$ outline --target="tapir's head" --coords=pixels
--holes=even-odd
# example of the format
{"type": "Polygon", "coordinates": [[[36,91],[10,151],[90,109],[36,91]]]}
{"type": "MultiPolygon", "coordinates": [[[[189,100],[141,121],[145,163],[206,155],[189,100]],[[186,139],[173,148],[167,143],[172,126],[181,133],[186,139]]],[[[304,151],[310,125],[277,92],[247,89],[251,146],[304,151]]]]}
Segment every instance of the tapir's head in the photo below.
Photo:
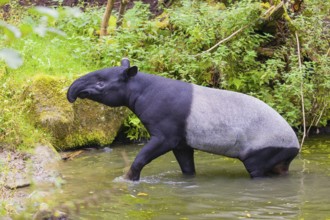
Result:
{"type": "Polygon", "coordinates": [[[121,106],[125,104],[125,101],[127,84],[131,77],[135,76],[139,69],[135,66],[130,67],[129,59],[124,58],[121,62],[121,66],[99,70],[87,74],[74,81],[68,90],[67,95],[68,101],[72,103],[78,98],[84,99],[85,98],[102,103],[109,106],[121,106]]]}

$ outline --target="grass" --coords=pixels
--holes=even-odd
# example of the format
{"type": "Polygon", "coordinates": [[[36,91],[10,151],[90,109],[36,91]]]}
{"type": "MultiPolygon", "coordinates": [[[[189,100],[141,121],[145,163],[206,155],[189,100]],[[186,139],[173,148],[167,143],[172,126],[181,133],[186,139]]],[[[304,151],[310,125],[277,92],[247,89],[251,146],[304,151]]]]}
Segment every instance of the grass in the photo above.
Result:
{"type": "Polygon", "coordinates": [[[23,81],[32,77],[36,75],[45,74],[55,76],[66,76],[72,79],[74,75],[86,73],[94,69],[95,67],[88,66],[88,68],[84,62],[84,59],[77,55],[80,51],[76,51],[74,45],[70,44],[69,40],[63,37],[59,38],[55,37],[51,37],[41,38],[37,36],[32,36],[27,39],[21,41],[16,44],[15,47],[17,50],[21,51],[24,61],[23,65],[19,69],[15,70],[7,69],[7,74],[15,78],[16,80],[23,81]]]}

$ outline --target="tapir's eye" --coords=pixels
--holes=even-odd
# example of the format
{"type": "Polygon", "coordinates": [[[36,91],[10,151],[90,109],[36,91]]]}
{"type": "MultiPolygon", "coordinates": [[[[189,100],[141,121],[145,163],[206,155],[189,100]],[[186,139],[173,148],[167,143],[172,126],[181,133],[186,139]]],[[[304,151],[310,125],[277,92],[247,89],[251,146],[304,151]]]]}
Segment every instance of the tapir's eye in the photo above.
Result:
{"type": "Polygon", "coordinates": [[[104,83],[100,81],[99,81],[95,84],[99,87],[104,87],[104,83]]]}

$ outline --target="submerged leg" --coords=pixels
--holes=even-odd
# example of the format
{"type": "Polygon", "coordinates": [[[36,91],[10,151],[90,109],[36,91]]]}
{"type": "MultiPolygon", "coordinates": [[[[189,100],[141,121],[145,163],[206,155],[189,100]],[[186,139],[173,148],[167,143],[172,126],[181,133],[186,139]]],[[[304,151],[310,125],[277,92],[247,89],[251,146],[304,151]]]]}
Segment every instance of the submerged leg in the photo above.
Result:
{"type": "Polygon", "coordinates": [[[149,163],[154,159],[162,155],[171,150],[170,144],[168,144],[164,142],[164,138],[154,137],[152,137],[150,141],[146,144],[138,154],[131,166],[125,178],[132,181],[137,181],[140,179],[140,175],[141,171],[145,165],[149,163]]]}
{"type": "Polygon", "coordinates": [[[298,148],[285,148],[273,147],[269,147],[260,150],[254,151],[250,153],[242,160],[247,170],[252,178],[259,177],[263,177],[273,175],[277,175],[286,174],[289,168],[289,166],[294,157],[298,154],[299,150],[298,148]]]}
{"type": "Polygon", "coordinates": [[[183,174],[188,175],[195,175],[194,155],[194,150],[190,147],[186,146],[188,147],[178,149],[174,149],[173,152],[179,164],[183,174]]]}

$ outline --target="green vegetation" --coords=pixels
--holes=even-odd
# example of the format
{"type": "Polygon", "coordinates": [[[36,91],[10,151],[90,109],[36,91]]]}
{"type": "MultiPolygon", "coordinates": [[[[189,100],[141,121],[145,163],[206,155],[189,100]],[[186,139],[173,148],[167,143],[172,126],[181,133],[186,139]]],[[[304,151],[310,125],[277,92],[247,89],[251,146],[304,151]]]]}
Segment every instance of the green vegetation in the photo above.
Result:
{"type": "MultiPolygon", "coordinates": [[[[77,76],[93,70],[118,65],[122,57],[129,57],[134,65],[138,66],[142,71],[212,87],[233,90],[253,95],[263,100],[273,107],[288,120],[291,125],[299,128],[303,123],[301,104],[303,90],[306,120],[307,125],[324,126],[330,118],[330,62],[329,45],[330,33],[328,25],[330,2],[318,0],[304,0],[304,8],[295,14],[288,6],[283,6],[286,10],[276,17],[268,17],[264,14],[272,7],[268,4],[244,0],[227,5],[220,3],[197,1],[182,1],[165,10],[162,15],[153,18],[147,5],[136,2],[135,7],[126,12],[122,27],[116,30],[116,15],[110,18],[109,35],[99,39],[99,31],[103,10],[99,8],[86,8],[79,16],[76,10],[67,11],[60,7],[55,14],[42,8],[27,11],[13,1],[10,16],[6,16],[6,23],[18,27],[22,33],[22,37],[11,40],[2,36],[1,47],[13,48],[21,54],[25,62],[19,69],[9,69],[4,61],[0,65],[0,143],[14,147],[28,147],[31,142],[47,140],[44,133],[33,125],[27,107],[32,99],[21,99],[32,78],[38,75],[48,75],[65,79],[67,85],[77,76]],[[209,52],[205,52],[219,41],[228,37],[236,31],[240,32],[209,52]],[[299,36],[301,56],[298,56],[295,32],[299,36]],[[301,57],[302,64],[299,69],[299,61],[301,57]]],[[[130,116],[124,124],[129,127],[128,136],[133,139],[140,138],[148,134],[134,116],[130,116]]]]}
{"type": "MultiPolygon", "coordinates": [[[[78,76],[97,69],[118,65],[122,57],[127,57],[143,71],[206,86],[237,91],[253,95],[265,101],[286,118],[291,125],[302,131],[303,119],[301,104],[303,99],[307,126],[324,126],[330,119],[330,35],[329,18],[330,2],[319,0],[305,0],[302,9],[294,13],[289,4],[283,6],[284,10],[274,10],[270,4],[246,0],[234,1],[224,4],[211,1],[178,1],[171,7],[158,16],[152,16],[147,5],[136,2],[135,7],[127,11],[121,28],[116,29],[117,13],[112,16],[109,23],[109,36],[99,38],[99,30],[104,8],[86,7],[82,13],[76,8],[58,7],[56,10],[42,7],[23,8],[15,1],[3,0],[10,5],[10,11],[0,11],[0,63],[0,148],[29,150],[39,143],[59,149],[66,149],[77,146],[97,144],[102,145],[109,143],[113,140],[126,112],[121,109],[110,110],[101,105],[84,100],[80,100],[73,105],[69,104],[65,98],[66,88],[78,76]],[[75,112],[88,117],[78,119],[73,116],[75,112]],[[89,121],[85,120],[96,115],[101,115],[89,121]],[[208,50],[222,40],[220,45],[208,50]],[[298,48],[296,36],[301,44],[298,48]],[[114,124],[108,124],[112,120],[114,124]]],[[[127,135],[130,139],[141,139],[149,136],[138,118],[131,114],[126,119],[125,123],[127,135]]],[[[0,182],[0,216],[16,214],[16,208],[9,204],[7,199],[13,197],[13,192],[6,189],[4,183],[0,182]]],[[[128,215],[150,217],[154,213],[138,212],[133,211],[128,215]]],[[[9,167],[1,166],[0,173],[6,175],[9,171],[9,167]]],[[[42,212],[44,199],[38,203],[42,212]]],[[[308,154],[310,149],[304,148],[302,154],[308,154]]],[[[6,164],[1,159],[0,165],[6,164]]]]}

